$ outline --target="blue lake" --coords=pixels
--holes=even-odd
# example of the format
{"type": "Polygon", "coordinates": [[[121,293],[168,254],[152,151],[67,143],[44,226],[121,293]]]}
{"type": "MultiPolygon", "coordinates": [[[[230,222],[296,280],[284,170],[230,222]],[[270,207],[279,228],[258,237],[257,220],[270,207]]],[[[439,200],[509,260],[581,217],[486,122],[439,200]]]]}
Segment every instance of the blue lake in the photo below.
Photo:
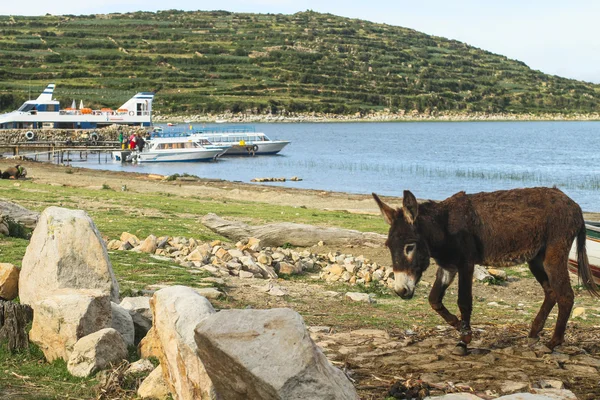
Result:
{"type": "MultiPolygon", "coordinates": [[[[462,190],[469,193],[530,186],[558,186],[580,204],[585,211],[600,211],[600,122],[419,122],[415,123],[346,123],[254,124],[255,130],[264,132],[272,139],[283,139],[292,141],[278,156],[224,157],[213,163],[172,163],[131,165],[116,163],[74,163],[75,166],[163,174],[187,173],[201,177],[247,182],[256,177],[301,177],[303,182],[272,183],[281,186],[361,193],[375,192],[385,195],[401,196],[404,189],[410,189],[417,197],[440,200],[462,190]]],[[[181,124],[181,130],[190,127],[181,124]]]]}

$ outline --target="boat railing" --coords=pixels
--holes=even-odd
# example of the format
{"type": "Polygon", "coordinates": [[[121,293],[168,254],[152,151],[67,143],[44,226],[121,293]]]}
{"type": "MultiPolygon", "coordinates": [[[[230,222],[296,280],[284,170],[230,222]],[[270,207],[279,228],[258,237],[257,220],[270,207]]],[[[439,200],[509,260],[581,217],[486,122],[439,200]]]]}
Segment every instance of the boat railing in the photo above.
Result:
{"type": "Polygon", "coordinates": [[[226,133],[255,133],[256,131],[253,126],[241,126],[235,125],[237,126],[229,126],[207,127],[201,127],[203,128],[193,130],[193,133],[198,134],[203,134],[226,133]]]}

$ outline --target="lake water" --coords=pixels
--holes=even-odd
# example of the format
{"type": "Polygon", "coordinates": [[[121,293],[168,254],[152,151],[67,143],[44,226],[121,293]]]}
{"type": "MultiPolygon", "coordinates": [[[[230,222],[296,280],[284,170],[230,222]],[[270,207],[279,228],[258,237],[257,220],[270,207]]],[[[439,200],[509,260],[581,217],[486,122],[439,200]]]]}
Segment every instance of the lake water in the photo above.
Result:
{"type": "Polygon", "coordinates": [[[441,200],[462,189],[468,193],[531,186],[558,186],[580,204],[585,211],[600,211],[600,122],[420,122],[416,123],[344,123],[254,124],[256,130],[264,132],[272,139],[283,139],[292,141],[278,156],[224,157],[213,163],[167,163],[131,165],[116,163],[74,163],[75,166],[163,174],[187,173],[201,177],[247,182],[256,177],[301,177],[301,182],[272,183],[274,185],[359,193],[377,192],[384,195],[401,196],[404,189],[409,189],[419,198],[441,200]]]}

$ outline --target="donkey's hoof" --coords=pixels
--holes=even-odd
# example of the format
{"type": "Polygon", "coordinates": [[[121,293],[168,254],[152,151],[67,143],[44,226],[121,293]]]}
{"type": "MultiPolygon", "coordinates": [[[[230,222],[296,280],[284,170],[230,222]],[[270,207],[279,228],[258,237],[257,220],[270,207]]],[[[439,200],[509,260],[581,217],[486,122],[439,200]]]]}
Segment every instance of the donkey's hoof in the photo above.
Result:
{"type": "Polygon", "coordinates": [[[466,356],[468,353],[467,346],[461,343],[456,346],[452,352],[453,355],[462,356],[466,356]]]}

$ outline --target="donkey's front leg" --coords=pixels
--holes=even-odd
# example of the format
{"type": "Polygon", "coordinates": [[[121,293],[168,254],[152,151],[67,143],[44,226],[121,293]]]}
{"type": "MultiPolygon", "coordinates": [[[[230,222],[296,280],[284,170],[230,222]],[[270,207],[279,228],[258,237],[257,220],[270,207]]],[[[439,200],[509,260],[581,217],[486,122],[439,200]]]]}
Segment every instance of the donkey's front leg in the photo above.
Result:
{"type": "Polygon", "coordinates": [[[458,272],[459,277],[458,286],[458,306],[461,313],[460,332],[460,341],[454,351],[454,354],[461,355],[467,355],[467,347],[472,339],[472,333],[470,323],[472,308],[472,283],[474,268],[474,264],[466,264],[458,272]]]}
{"type": "Polygon", "coordinates": [[[436,278],[429,296],[429,302],[433,310],[434,310],[450,325],[457,329],[460,329],[460,320],[446,308],[442,302],[447,289],[454,279],[456,275],[456,269],[454,266],[442,267],[440,266],[437,271],[436,278]]]}

